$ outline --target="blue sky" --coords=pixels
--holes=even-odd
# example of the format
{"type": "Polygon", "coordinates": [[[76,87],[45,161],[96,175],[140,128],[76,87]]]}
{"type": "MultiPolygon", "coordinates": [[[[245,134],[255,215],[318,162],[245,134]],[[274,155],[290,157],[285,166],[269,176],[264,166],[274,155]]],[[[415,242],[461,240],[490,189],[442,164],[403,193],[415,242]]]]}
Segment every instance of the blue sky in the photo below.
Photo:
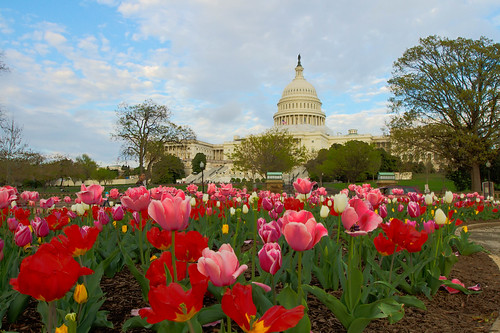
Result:
{"type": "Polygon", "coordinates": [[[305,78],[315,86],[327,117],[327,125],[336,133],[346,133],[349,128],[357,128],[360,133],[380,134],[387,117],[387,100],[390,96],[386,82],[390,77],[393,62],[408,48],[418,44],[419,38],[429,36],[478,38],[483,35],[498,42],[500,38],[500,2],[491,0],[353,1],[285,1],[265,0],[245,1],[223,0],[74,0],[24,1],[0,1],[0,49],[11,72],[0,74],[0,105],[5,113],[23,127],[25,140],[31,148],[44,154],[62,154],[73,158],[85,152],[102,165],[126,163],[119,159],[120,143],[111,140],[117,105],[121,103],[136,104],[149,98],[170,108],[176,123],[191,126],[201,140],[216,143],[232,140],[233,136],[262,132],[273,124],[272,118],[284,87],[293,79],[297,54],[301,52],[305,78]]]}

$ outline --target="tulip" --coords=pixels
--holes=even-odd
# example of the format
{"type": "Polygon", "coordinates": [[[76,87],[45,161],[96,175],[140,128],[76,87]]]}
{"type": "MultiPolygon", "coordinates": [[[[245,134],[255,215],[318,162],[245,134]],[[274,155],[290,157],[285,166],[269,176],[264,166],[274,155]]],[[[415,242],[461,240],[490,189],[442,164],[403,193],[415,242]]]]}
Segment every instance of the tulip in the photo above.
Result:
{"type": "Polygon", "coordinates": [[[266,243],[258,253],[259,261],[261,268],[265,271],[269,273],[274,275],[281,268],[282,262],[282,258],[281,249],[278,243],[266,243]]]}
{"type": "Polygon", "coordinates": [[[80,276],[92,274],[93,270],[81,266],[65,249],[63,245],[54,237],[50,243],[42,244],[37,251],[32,255],[22,260],[18,277],[9,281],[13,289],[18,291],[23,294],[32,296],[38,300],[49,302],[62,298],[74,285],[80,276]]]}
{"type": "Polygon", "coordinates": [[[222,298],[221,304],[223,312],[236,322],[244,332],[264,333],[279,332],[285,331],[297,325],[304,315],[304,306],[300,305],[288,310],[282,306],[274,306],[268,309],[260,318],[256,318],[257,310],[252,298],[252,289],[251,285],[244,286],[238,283],[231,289],[227,289],[222,298]]]}
{"type": "Polygon", "coordinates": [[[453,193],[450,191],[446,191],[444,196],[443,198],[445,203],[451,204],[453,200],[453,193]]]}
{"type": "Polygon", "coordinates": [[[124,196],[121,197],[121,202],[124,207],[130,209],[134,211],[140,211],[148,209],[148,206],[150,202],[150,192],[143,186],[139,186],[141,187],[128,188],[124,196]]]}
{"type": "Polygon", "coordinates": [[[262,207],[267,211],[271,211],[272,208],[273,210],[273,204],[271,200],[267,197],[265,197],[262,201],[262,207]]]}
{"type": "Polygon", "coordinates": [[[37,237],[44,237],[48,235],[50,230],[49,231],[49,226],[46,220],[41,218],[37,216],[32,222],[31,220],[31,225],[37,237]]]}
{"type": "Polygon", "coordinates": [[[53,198],[48,198],[50,199],[40,199],[39,204],[40,204],[40,208],[42,208],[46,209],[50,208],[54,205],[54,201],[53,198]]]}
{"type": "Polygon", "coordinates": [[[98,220],[102,225],[106,225],[108,224],[110,219],[109,216],[103,208],[100,208],[98,212],[98,220]]]}
{"type": "Polygon", "coordinates": [[[431,205],[433,202],[433,195],[434,197],[433,193],[429,194],[426,194],[424,198],[426,205],[431,205]]]}
{"type": "Polygon", "coordinates": [[[337,214],[339,214],[343,213],[346,208],[348,204],[348,198],[346,194],[344,193],[339,193],[334,196],[334,209],[337,214]]]}
{"type": "Polygon", "coordinates": [[[230,244],[223,244],[217,252],[211,250],[207,247],[202,252],[202,257],[199,258],[197,266],[200,273],[208,277],[215,286],[227,286],[233,284],[238,276],[245,271],[249,267],[246,265],[240,265],[237,257],[230,244]]]}
{"type": "Polygon", "coordinates": [[[242,212],[243,214],[247,214],[249,211],[249,209],[247,205],[245,203],[242,207],[242,212]]]}
{"type": "Polygon", "coordinates": [[[124,211],[123,206],[119,205],[115,205],[117,206],[112,207],[111,212],[112,210],[112,217],[114,221],[120,221],[123,219],[124,215],[124,211]]]}
{"type": "Polygon", "coordinates": [[[347,233],[353,236],[364,235],[376,229],[378,225],[382,222],[382,218],[377,214],[369,209],[365,202],[360,199],[351,199],[351,206],[347,207],[341,216],[343,225],[347,233]]]}
{"type": "Polygon", "coordinates": [[[19,224],[18,220],[15,218],[8,218],[7,221],[8,229],[12,232],[14,232],[17,228],[19,224]]]}
{"type": "Polygon", "coordinates": [[[184,230],[188,225],[191,207],[189,199],[182,200],[180,197],[173,197],[168,194],[160,201],[158,200],[152,200],[148,208],[149,216],[159,224],[164,230],[171,231],[184,230]]]}
{"type": "Polygon", "coordinates": [[[281,236],[281,228],[277,221],[270,221],[272,222],[262,224],[259,228],[258,233],[260,237],[264,243],[270,243],[277,242],[281,236]]]}
{"type": "Polygon", "coordinates": [[[421,211],[420,206],[417,202],[413,202],[413,201],[408,203],[408,208],[407,206],[408,213],[410,216],[410,217],[414,218],[419,216],[421,215],[421,211]]]}
{"type": "Polygon", "coordinates": [[[324,205],[323,204],[320,210],[320,217],[324,219],[328,217],[330,211],[328,207],[324,205]]]}
{"type": "Polygon", "coordinates": [[[65,203],[71,203],[72,201],[71,197],[67,196],[65,196],[63,200],[64,200],[65,203]]]}
{"type": "Polygon", "coordinates": [[[223,224],[222,229],[222,234],[228,234],[229,230],[229,225],[227,224],[223,224]]]}
{"type": "Polygon", "coordinates": [[[314,187],[315,182],[312,182],[308,179],[304,179],[298,178],[293,184],[295,191],[301,194],[308,194],[311,192],[313,185],[314,187]]]}
{"type": "Polygon", "coordinates": [[[81,186],[81,191],[76,193],[79,199],[84,203],[90,205],[96,204],[100,204],[101,203],[103,199],[102,197],[102,193],[104,189],[101,185],[95,184],[90,185],[88,188],[83,184],[81,186]]]}
{"type": "Polygon", "coordinates": [[[229,212],[230,210],[230,215],[233,216],[236,214],[236,211],[234,207],[230,207],[229,212]]]}
{"type": "Polygon", "coordinates": [[[32,242],[32,234],[30,228],[27,226],[19,224],[14,236],[15,244],[20,247],[24,247],[32,242]]]}
{"type": "Polygon", "coordinates": [[[86,303],[88,300],[88,295],[87,290],[84,284],[77,284],[73,296],[74,300],[79,304],[86,303]]]}
{"type": "Polygon", "coordinates": [[[385,206],[384,204],[379,206],[379,214],[383,220],[386,216],[387,217],[388,214],[386,204],[385,206]]]}
{"type": "Polygon", "coordinates": [[[317,223],[311,212],[303,210],[298,212],[292,210],[288,210],[283,214],[282,224],[282,231],[288,244],[296,251],[305,251],[311,249],[319,242],[322,237],[327,236],[328,233],[325,227],[321,223],[317,223]]]}
{"type": "Polygon", "coordinates": [[[152,246],[162,251],[166,250],[170,247],[172,240],[172,236],[170,231],[162,230],[156,227],[153,227],[146,233],[147,239],[152,246]]]}
{"type": "Polygon", "coordinates": [[[436,210],[434,216],[434,220],[437,225],[441,225],[440,226],[445,224],[447,220],[446,214],[439,208],[437,209],[436,210]]]}
{"type": "Polygon", "coordinates": [[[99,230],[95,227],[91,227],[85,226],[81,228],[78,225],[74,224],[64,228],[63,231],[64,235],[62,234],[57,237],[69,253],[71,253],[74,257],[82,255],[92,248],[99,234],[99,230]]]}

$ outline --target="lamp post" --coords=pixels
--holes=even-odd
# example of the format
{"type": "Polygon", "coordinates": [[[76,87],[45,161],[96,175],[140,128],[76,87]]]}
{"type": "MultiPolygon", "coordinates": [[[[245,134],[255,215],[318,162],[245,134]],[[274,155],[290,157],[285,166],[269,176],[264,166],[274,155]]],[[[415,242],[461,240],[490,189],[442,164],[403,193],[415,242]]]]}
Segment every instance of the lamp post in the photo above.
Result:
{"type": "Polygon", "coordinates": [[[488,171],[488,182],[490,182],[490,169],[491,165],[490,161],[487,161],[485,165],[488,171]]]}
{"type": "Polygon", "coordinates": [[[203,161],[201,161],[200,164],[200,166],[202,174],[202,193],[204,193],[204,169],[205,165],[203,161]]]}

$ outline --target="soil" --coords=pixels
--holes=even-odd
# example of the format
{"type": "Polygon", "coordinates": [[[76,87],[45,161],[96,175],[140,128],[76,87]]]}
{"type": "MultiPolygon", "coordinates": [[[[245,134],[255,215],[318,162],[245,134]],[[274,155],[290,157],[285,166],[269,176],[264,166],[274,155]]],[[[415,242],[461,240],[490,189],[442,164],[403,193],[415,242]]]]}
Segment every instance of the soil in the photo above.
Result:
{"type": "MultiPolygon", "coordinates": [[[[488,332],[492,324],[499,314],[500,304],[500,269],[486,253],[483,252],[461,257],[454,267],[450,276],[459,279],[468,287],[479,283],[482,289],[481,293],[472,295],[458,294],[450,294],[444,289],[439,290],[432,300],[428,300],[425,296],[419,297],[426,305],[427,311],[414,308],[406,308],[404,318],[395,324],[390,324],[384,319],[373,321],[364,332],[451,332],[455,333],[468,332],[488,332]]],[[[114,329],[95,328],[92,332],[119,332],[123,323],[130,318],[132,310],[148,306],[143,300],[140,288],[126,267],[112,279],[104,277],[101,285],[108,298],[101,309],[109,311],[108,318],[114,325],[114,329]]],[[[337,332],[345,332],[344,328],[325,306],[314,297],[310,295],[308,300],[312,331],[316,333],[337,332]]],[[[30,300],[29,305],[17,323],[11,324],[4,323],[2,328],[8,331],[27,332],[42,332],[42,327],[39,315],[36,311],[36,301],[30,300]]],[[[129,332],[149,332],[145,329],[134,329],[129,332]]],[[[207,328],[205,332],[215,332],[214,328],[207,328]]]]}

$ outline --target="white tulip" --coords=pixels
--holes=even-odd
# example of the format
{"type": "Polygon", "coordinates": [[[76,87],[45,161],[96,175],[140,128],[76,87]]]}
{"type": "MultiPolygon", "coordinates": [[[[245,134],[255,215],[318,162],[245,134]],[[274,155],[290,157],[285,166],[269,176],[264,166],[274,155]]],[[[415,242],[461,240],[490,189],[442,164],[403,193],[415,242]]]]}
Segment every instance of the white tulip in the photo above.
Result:
{"type": "Polygon", "coordinates": [[[327,206],[323,205],[320,210],[320,214],[321,218],[327,218],[329,214],[330,210],[327,206]]]}
{"type": "Polygon", "coordinates": [[[204,203],[207,203],[209,199],[209,195],[205,193],[204,195],[203,193],[203,197],[202,199],[204,203]]]}
{"type": "Polygon", "coordinates": [[[249,211],[249,209],[247,205],[245,205],[247,204],[243,205],[242,210],[243,214],[247,214],[249,211]]]}
{"type": "Polygon", "coordinates": [[[431,205],[433,202],[433,193],[429,194],[426,194],[424,198],[425,200],[426,205],[431,205]]]}
{"type": "Polygon", "coordinates": [[[191,207],[195,207],[196,205],[196,198],[192,197],[190,200],[190,203],[191,207]]]}
{"type": "Polygon", "coordinates": [[[445,213],[439,207],[435,212],[434,216],[434,220],[436,224],[440,225],[444,225],[446,222],[447,218],[445,213]]]}
{"type": "Polygon", "coordinates": [[[348,204],[348,199],[347,195],[343,193],[340,193],[334,196],[334,209],[336,213],[343,213],[348,204]]]}
{"type": "Polygon", "coordinates": [[[234,207],[230,207],[230,212],[231,216],[234,216],[236,212],[235,208],[234,207]]]}
{"type": "Polygon", "coordinates": [[[453,200],[453,193],[450,191],[446,191],[444,196],[443,198],[446,203],[451,204],[451,203],[453,200]]]}

